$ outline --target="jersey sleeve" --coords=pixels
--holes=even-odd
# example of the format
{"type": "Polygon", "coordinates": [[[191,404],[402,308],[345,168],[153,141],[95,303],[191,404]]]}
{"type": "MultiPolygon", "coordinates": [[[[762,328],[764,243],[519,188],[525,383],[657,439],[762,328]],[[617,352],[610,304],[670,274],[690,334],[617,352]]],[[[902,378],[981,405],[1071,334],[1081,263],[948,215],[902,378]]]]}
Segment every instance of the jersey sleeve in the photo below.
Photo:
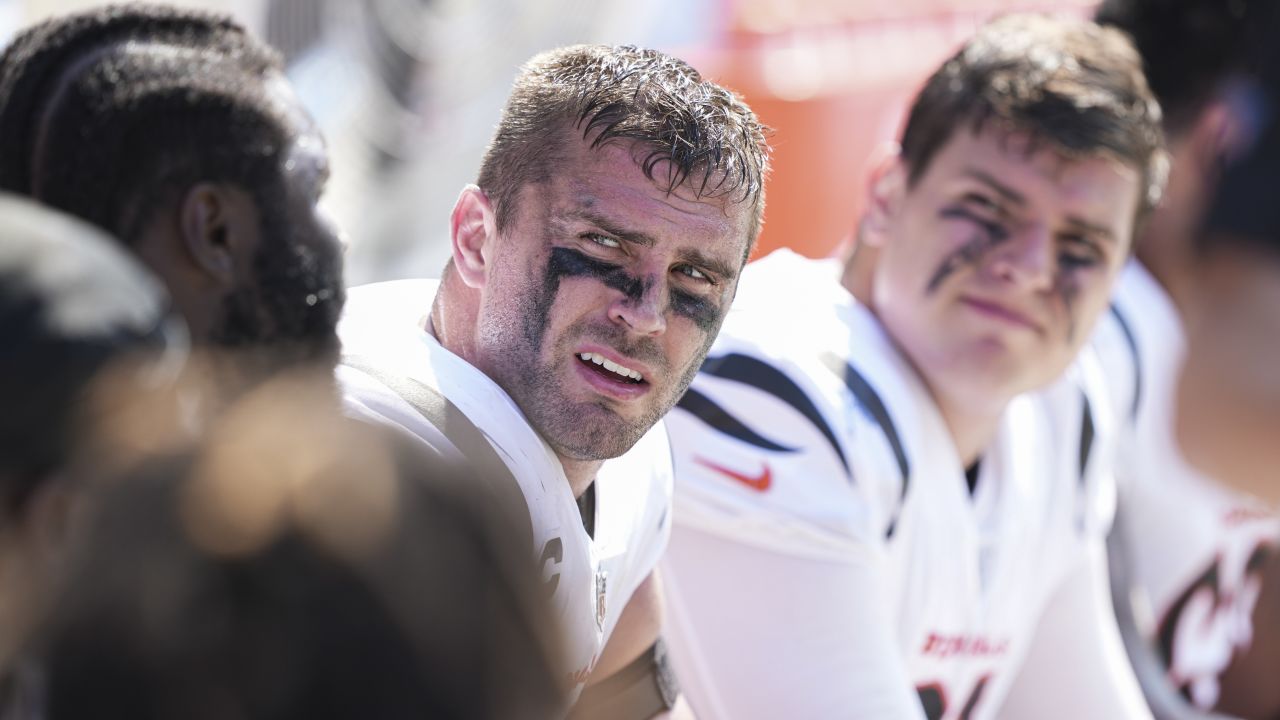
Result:
{"type": "Polygon", "coordinates": [[[923,719],[924,715],[894,640],[880,561],[869,553],[847,555],[844,559],[804,557],[747,544],[677,525],[672,536],[672,552],[664,559],[662,571],[667,605],[667,639],[682,689],[698,717],[752,720],[771,718],[830,718],[923,719]]]}
{"type": "Polygon", "coordinates": [[[669,551],[663,562],[670,646],[683,689],[699,717],[763,718],[796,717],[923,718],[923,712],[893,633],[885,539],[902,501],[903,476],[887,437],[870,412],[847,393],[841,374],[817,365],[801,367],[731,343],[722,343],[677,410],[668,417],[676,468],[676,519],[669,551]]]}
{"type": "Polygon", "coordinates": [[[1039,620],[1035,634],[1020,671],[998,716],[1010,719],[1032,717],[1046,719],[1089,718],[1125,720],[1151,717],[1132,669],[1129,664],[1111,607],[1105,549],[1100,540],[1093,540],[1078,562],[1056,589],[1039,620]]]}
{"type": "Polygon", "coordinates": [[[731,346],[710,360],[667,421],[672,440],[676,483],[676,522],[771,550],[822,559],[843,558],[881,545],[902,503],[903,475],[883,431],[847,392],[838,374],[821,368],[803,368],[731,346]],[[718,375],[705,372],[709,365],[718,375]]]}

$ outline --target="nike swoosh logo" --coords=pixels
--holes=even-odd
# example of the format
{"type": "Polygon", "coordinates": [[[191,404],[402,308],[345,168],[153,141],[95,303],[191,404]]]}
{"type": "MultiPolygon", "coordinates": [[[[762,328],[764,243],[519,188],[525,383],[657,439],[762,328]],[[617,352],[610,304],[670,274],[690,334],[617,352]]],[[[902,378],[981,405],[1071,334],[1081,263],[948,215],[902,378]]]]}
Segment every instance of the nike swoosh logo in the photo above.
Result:
{"type": "Polygon", "coordinates": [[[765,492],[770,488],[772,481],[771,468],[765,463],[762,472],[757,475],[747,475],[695,456],[694,461],[705,467],[739,482],[758,492],[765,492]]]}

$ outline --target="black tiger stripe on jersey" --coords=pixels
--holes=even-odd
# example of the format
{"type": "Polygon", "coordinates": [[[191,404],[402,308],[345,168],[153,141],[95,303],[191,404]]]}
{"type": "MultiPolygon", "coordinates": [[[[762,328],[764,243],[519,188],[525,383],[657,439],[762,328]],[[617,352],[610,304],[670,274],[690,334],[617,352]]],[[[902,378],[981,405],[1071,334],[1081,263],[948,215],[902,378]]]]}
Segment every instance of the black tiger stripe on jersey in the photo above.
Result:
{"type": "Polygon", "coordinates": [[[1136,418],[1140,405],[1143,389],[1142,356],[1131,325],[1126,316],[1114,302],[1110,306],[1110,312],[1115,319],[1122,333],[1131,352],[1134,368],[1134,387],[1130,412],[1131,418],[1136,418]]]}
{"type": "Polygon", "coordinates": [[[1081,481],[1085,479],[1088,463],[1094,442],[1095,429],[1092,411],[1088,396],[1084,395],[1082,399],[1083,403],[1081,434],[1079,452],[1079,470],[1081,481]]]}
{"type": "Polygon", "coordinates": [[[823,361],[826,366],[840,377],[859,403],[868,411],[883,430],[894,454],[905,483],[910,471],[909,461],[897,430],[883,402],[875,390],[853,365],[845,362],[833,354],[828,353],[823,356],[823,361]]]}
{"type": "Polygon", "coordinates": [[[1076,510],[1076,519],[1077,529],[1083,532],[1086,526],[1086,518],[1087,512],[1085,498],[1087,494],[1086,486],[1088,465],[1095,442],[1096,431],[1092,409],[1088,394],[1083,391],[1081,395],[1082,406],[1081,426],[1078,451],[1078,470],[1079,474],[1078,495],[1079,500],[1076,510]]]}
{"type": "Polygon", "coordinates": [[[797,411],[814,425],[827,440],[839,459],[846,473],[850,473],[849,465],[835,434],[809,397],[797,384],[781,371],[762,361],[742,354],[731,353],[720,356],[707,358],[699,372],[716,377],[746,384],[776,397],[797,411]]]}
{"type": "Polygon", "coordinates": [[[781,452],[794,452],[796,448],[783,446],[761,436],[739,421],[709,398],[690,387],[677,403],[678,407],[688,412],[714,429],[741,441],[766,450],[781,452]]]}
{"type": "MultiPolygon", "coordinates": [[[[826,353],[821,357],[825,366],[840,377],[860,405],[869,412],[884,434],[893,452],[902,477],[902,487],[900,496],[899,511],[904,503],[909,484],[910,464],[899,434],[886,407],[876,391],[854,366],[831,353],[826,353]]],[[[894,513],[886,532],[886,537],[893,537],[899,513],[894,513]]]]}

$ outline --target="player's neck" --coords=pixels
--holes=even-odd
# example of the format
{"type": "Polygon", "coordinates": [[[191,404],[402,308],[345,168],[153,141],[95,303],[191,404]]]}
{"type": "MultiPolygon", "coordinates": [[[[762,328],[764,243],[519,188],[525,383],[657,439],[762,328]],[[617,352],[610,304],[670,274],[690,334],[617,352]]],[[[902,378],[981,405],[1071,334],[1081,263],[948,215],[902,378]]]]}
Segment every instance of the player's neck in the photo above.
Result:
{"type": "Polygon", "coordinates": [[[450,265],[444,273],[424,329],[434,336],[443,347],[474,366],[478,366],[475,350],[474,339],[478,313],[472,298],[467,297],[467,289],[450,265]]]}
{"type": "Polygon", "coordinates": [[[963,467],[970,467],[979,459],[992,442],[998,430],[1003,412],[1003,405],[997,410],[989,407],[977,406],[972,403],[955,401],[949,402],[940,398],[937,393],[933,393],[940,413],[952,439],[959,459],[963,467]]]}
{"type": "Polygon", "coordinates": [[[603,462],[599,460],[579,460],[569,459],[558,455],[574,497],[579,498],[584,494],[594,480],[603,462]]]}
{"type": "Polygon", "coordinates": [[[1180,242],[1158,242],[1153,232],[1146,232],[1143,240],[1150,238],[1152,242],[1142,244],[1137,253],[1137,258],[1170,297],[1180,313],[1184,311],[1190,295],[1194,290],[1195,274],[1195,259],[1190,248],[1190,238],[1184,239],[1180,242]]]}
{"type": "Polygon", "coordinates": [[[855,241],[847,252],[841,277],[841,285],[864,306],[871,307],[872,281],[876,257],[878,253],[877,249],[855,241]]]}
{"type": "MultiPolygon", "coordinates": [[[[424,329],[436,339],[445,348],[483,372],[484,368],[476,361],[474,341],[475,327],[478,314],[474,305],[466,296],[466,289],[451,268],[447,268],[429,314],[424,323],[424,329]]],[[[560,462],[575,498],[581,497],[592,483],[603,461],[586,461],[567,458],[557,453],[560,462]]]]}

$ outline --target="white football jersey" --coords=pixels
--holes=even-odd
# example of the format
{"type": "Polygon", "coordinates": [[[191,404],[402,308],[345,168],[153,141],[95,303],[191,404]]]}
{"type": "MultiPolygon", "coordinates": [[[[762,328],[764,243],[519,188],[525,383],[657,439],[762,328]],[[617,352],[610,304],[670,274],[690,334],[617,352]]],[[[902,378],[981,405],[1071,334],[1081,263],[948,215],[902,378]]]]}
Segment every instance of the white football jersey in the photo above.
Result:
{"type": "Polygon", "coordinates": [[[1110,313],[1100,325],[1092,344],[1104,366],[1121,424],[1117,470],[1128,573],[1150,601],[1156,622],[1151,639],[1177,688],[1196,705],[1209,710],[1218,701],[1220,676],[1234,654],[1251,642],[1252,613],[1261,585],[1260,566],[1280,541],[1280,522],[1254,499],[1222,487],[1189,466],[1177,448],[1174,433],[1176,382],[1186,343],[1181,322],[1171,298],[1142,265],[1135,260],[1123,271],[1110,313]]]}
{"type": "MultiPolygon", "coordinates": [[[[425,319],[438,287],[438,281],[410,280],[375,284],[351,289],[339,329],[344,354],[376,363],[380,370],[411,378],[442,392],[483,433],[519,483],[532,521],[535,552],[567,639],[567,671],[579,692],[633,592],[650,575],[667,544],[672,493],[672,463],[666,429],[660,422],[624,456],[605,462],[595,480],[595,537],[589,536],[560,461],[506,392],[483,373],[443,347],[426,329],[425,319]]],[[[410,404],[369,374],[345,365],[337,370],[348,412],[359,418],[391,424],[415,435],[444,456],[457,456],[458,450],[410,404]]]]}
{"type": "Polygon", "coordinates": [[[1044,391],[1016,398],[1007,409],[995,440],[983,454],[973,495],[949,432],[930,395],[874,317],[840,285],[837,261],[814,261],[780,250],[746,268],[735,305],[691,390],[668,419],[675,457],[677,485],[675,527],[662,574],[668,591],[669,640],[683,689],[700,718],[762,718],[770,717],[989,718],[999,708],[1048,600],[1084,560],[1089,544],[1099,548],[1110,521],[1115,492],[1102,459],[1110,432],[1088,408],[1083,369],[1044,391]]]}

